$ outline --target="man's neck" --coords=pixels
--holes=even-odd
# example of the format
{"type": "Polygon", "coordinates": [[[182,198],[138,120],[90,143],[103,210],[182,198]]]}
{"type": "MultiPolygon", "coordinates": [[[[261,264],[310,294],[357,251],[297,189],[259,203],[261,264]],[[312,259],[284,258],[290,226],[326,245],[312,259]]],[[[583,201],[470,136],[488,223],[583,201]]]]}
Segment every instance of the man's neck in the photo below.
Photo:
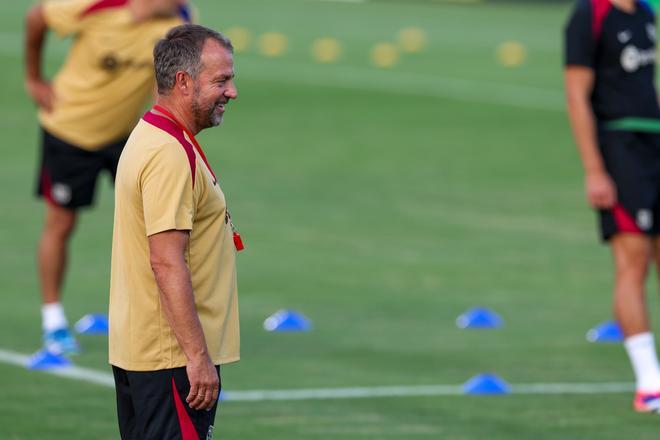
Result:
{"type": "Polygon", "coordinates": [[[609,0],[613,5],[622,10],[626,12],[632,13],[636,10],[636,6],[637,0],[609,0]]]}
{"type": "MultiPolygon", "coordinates": [[[[173,100],[168,97],[163,96],[159,96],[157,100],[156,104],[164,108],[168,111],[175,117],[177,122],[183,125],[187,130],[195,136],[198,134],[199,130],[194,122],[194,118],[179,105],[173,100]]],[[[163,115],[167,117],[167,115],[163,115]]]]}
{"type": "Polygon", "coordinates": [[[152,0],[130,0],[128,5],[131,12],[135,21],[139,22],[148,20],[158,15],[158,12],[152,0]]]}

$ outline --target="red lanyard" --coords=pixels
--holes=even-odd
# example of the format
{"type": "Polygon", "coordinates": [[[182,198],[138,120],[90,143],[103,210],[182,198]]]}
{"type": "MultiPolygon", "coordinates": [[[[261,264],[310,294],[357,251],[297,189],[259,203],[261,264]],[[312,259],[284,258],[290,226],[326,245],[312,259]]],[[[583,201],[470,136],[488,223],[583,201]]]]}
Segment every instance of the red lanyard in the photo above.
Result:
{"type": "MultiPolygon", "coordinates": [[[[196,150],[204,162],[208,170],[213,177],[214,181],[218,181],[201,147],[192,134],[184,125],[179,122],[173,114],[166,109],[159,105],[155,105],[153,109],[163,114],[173,121],[176,125],[186,133],[192,142],[196,150]]],[[[226,212],[226,221],[228,221],[233,233],[233,241],[238,252],[244,249],[244,245],[237,229],[233,223],[228,209],[226,212]]]]}
{"type": "Polygon", "coordinates": [[[159,105],[155,105],[153,109],[163,114],[169,118],[180,128],[186,133],[192,142],[196,150],[204,162],[215,181],[217,181],[216,176],[211,167],[201,147],[192,134],[184,125],[179,122],[173,114],[166,109],[159,105]]]}

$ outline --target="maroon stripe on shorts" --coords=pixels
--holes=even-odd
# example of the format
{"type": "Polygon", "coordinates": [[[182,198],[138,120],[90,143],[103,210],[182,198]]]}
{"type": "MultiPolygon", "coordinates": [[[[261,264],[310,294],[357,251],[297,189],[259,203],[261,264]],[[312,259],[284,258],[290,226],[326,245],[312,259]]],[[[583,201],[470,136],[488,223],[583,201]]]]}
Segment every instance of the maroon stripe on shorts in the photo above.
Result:
{"type": "Polygon", "coordinates": [[[639,234],[643,233],[636,223],[633,218],[621,204],[617,204],[613,207],[612,211],[618,231],[621,232],[626,232],[639,234]]]}
{"type": "Polygon", "coordinates": [[[199,437],[192,421],[179,395],[174,378],[172,378],[172,390],[179,424],[182,436],[182,440],[199,440],[199,437]]]}

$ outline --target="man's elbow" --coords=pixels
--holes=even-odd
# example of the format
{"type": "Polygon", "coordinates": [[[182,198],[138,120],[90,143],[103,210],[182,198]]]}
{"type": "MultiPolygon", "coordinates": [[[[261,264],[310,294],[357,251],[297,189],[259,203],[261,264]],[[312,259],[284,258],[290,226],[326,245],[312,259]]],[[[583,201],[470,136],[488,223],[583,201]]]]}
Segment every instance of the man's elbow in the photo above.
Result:
{"type": "Polygon", "coordinates": [[[172,263],[158,256],[151,255],[150,260],[150,264],[152,271],[157,279],[161,278],[165,274],[172,270],[174,266],[172,263]]]}
{"type": "Polygon", "coordinates": [[[568,88],[565,93],[567,105],[570,107],[581,107],[589,104],[590,99],[588,94],[581,90],[577,90],[568,88]]]}
{"type": "Polygon", "coordinates": [[[46,27],[45,19],[43,13],[43,7],[41,4],[37,4],[28,10],[25,19],[27,29],[41,29],[46,27]]]}

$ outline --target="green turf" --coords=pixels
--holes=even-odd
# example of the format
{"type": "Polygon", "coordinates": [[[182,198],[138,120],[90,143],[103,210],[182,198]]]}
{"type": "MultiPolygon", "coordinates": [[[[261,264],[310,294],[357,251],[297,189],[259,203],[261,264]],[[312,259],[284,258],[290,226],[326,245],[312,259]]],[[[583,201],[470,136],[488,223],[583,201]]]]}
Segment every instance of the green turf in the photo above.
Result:
{"type": "MultiPolygon", "coordinates": [[[[560,37],[569,4],[461,4],[425,2],[331,3],[310,1],[198,0],[202,23],[222,29],[243,25],[255,36],[268,31],[281,31],[289,38],[289,51],[278,59],[265,59],[253,44],[236,58],[240,99],[228,108],[225,127],[199,136],[219,176],[248,248],[239,258],[243,361],[224,369],[223,380],[228,390],[272,389],[461,383],[477,372],[494,371],[512,383],[630,381],[632,377],[620,346],[589,346],[583,338],[588,327],[610,317],[610,259],[607,248],[597,245],[594,216],[585,206],[579,165],[562,108],[560,37]],[[393,42],[399,29],[414,25],[426,30],[430,42],[422,54],[404,54],[397,65],[388,71],[371,67],[368,51],[378,42],[393,42]],[[263,318],[283,306],[298,309],[314,319],[315,331],[305,334],[268,334],[261,329],[263,318]],[[507,326],[495,333],[457,331],[453,319],[473,304],[493,307],[503,315],[507,326]],[[308,55],[312,39],[328,36],[340,39],[345,52],[336,65],[316,65],[308,55]],[[506,40],[520,40],[528,50],[527,63],[512,69],[497,64],[494,47],[506,40]]],[[[631,413],[629,394],[585,396],[511,396],[500,398],[437,397],[291,402],[223,403],[217,420],[219,439],[434,438],[461,439],[648,439],[657,437],[657,420],[631,413]]],[[[44,208],[32,197],[38,133],[33,108],[22,91],[22,3],[3,4],[0,58],[5,70],[0,107],[4,152],[0,168],[0,198],[3,208],[0,233],[1,348],[29,354],[39,346],[39,315],[34,253],[44,208]]],[[[0,439],[117,439],[112,390],[1,365],[0,439]]],[[[104,178],[95,209],[84,214],[74,240],[65,303],[71,319],[106,309],[112,220],[112,191],[104,178]]],[[[107,371],[105,338],[83,337],[84,353],[74,360],[79,365],[107,371]]],[[[54,71],[67,45],[52,39],[47,62],[54,71]]]]}

